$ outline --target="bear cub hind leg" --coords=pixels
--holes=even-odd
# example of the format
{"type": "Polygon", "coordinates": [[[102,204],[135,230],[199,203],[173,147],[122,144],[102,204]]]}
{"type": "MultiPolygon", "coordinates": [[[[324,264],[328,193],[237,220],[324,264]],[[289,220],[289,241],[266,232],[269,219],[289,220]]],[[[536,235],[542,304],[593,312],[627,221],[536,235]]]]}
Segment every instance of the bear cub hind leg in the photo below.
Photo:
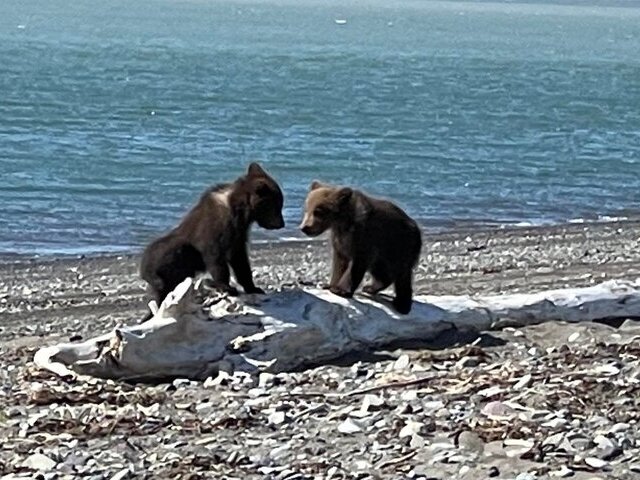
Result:
{"type": "Polygon", "coordinates": [[[394,281],[395,293],[395,297],[393,301],[393,305],[398,312],[402,314],[407,314],[410,312],[412,305],[412,276],[411,271],[401,273],[394,281]]]}
{"type": "Polygon", "coordinates": [[[374,295],[385,289],[393,282],[386,265],[382,262],[378,261],[371,267],[370,271],[372,278],[371,282],[363,287],[363,292],[364,292],[370,295],[374,295]]]}

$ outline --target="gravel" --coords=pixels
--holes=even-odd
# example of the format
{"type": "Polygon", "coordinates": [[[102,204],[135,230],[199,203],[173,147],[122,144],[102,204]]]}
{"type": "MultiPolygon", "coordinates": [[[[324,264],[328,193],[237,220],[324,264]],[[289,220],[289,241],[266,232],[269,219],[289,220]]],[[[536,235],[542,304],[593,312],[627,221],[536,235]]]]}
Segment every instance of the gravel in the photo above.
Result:
{"type": "MultiPolygon", "coordinates": [[[[6,478],[230,478],[306,479],[375,478],[447,479],[510,478],[632,479],[640,475],[640,326],[632,319],[614,325],[549,323],[518,329],[509,328],[470,336],[448,334],[432,343],[370,353],[301,372],[273,375],[221,375],[201,383],[180,379],[154,385],[119,383],[101,380],[65,380],[35,369],[31,363],[35,350],[42,345],[100,334],[120,323],[134,323],[144,316],[143,285],[136,273],[137,255],[76,258],[6,258],[0,269],[0,473],[6,478]]],[[[462,232],[426,236],[415,288],[420,293],[447,294],[499,293],[587,285],[613,278],[640,277],[640,223],[631,222],[462,232]]],[[[329,252],[325,242],[280,244],[255,247],[252,256],[257,285],[269,287],[293,284],[317,285],[327,280],[329,252]]]]}

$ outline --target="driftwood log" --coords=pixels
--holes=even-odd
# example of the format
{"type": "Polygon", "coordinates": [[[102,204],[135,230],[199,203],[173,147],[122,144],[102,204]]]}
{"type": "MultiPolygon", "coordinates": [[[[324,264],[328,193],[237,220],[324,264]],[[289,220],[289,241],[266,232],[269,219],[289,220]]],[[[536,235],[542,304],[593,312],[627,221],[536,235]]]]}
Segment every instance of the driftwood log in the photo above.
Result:
{"type": "Polygon", "coordinates": [[[611,281],[584,288],[568,288],[537,293],[490,296],[416,296],[411,314],[399,316],[385,301],[363,297],[347,300],[319,289],[287,289],[264,296],[225,297],[207,309],[194,300],[195,285],[192,279],[186,279],[165,300],[152,319],[139,325],[113,329],[111,333],[80,343],[61,344],[40,349],[33,360],[37,366],[63,376],[86,375],[112,379],[153,380],[172,378],[206,379],[220,370],[254,372],[259,371],[282,372],[320,364],[350,353],[366,351],[401,341],[427,341],[452,328],[460,330],[487,330],[507,325],[520,326],[556,320],[573,322],[621,318],[640,317],[640,281],[611,281]]]}

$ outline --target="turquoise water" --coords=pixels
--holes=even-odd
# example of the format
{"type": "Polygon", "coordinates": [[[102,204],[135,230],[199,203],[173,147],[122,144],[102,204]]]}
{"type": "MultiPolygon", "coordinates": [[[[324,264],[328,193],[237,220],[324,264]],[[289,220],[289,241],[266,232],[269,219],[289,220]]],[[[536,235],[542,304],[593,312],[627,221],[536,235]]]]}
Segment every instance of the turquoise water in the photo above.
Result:
{"type": "MultiPolygon", "coordinates": [[[[296,231],[307,186],[314,178],[360,186],[370,192],[395,199],[430,230],[472,223],[548,223],[626,215],[640,206],[640,8],[413,1],[386,2],[238,1],[3,0],[0,10],[0,253],[84,252],[135,249],[176,222],[207,185],[235,178],[250,160],[261,161],[285,186],[287,231],[276,232],[282,237],[299,236],[296,231]]],[[[256,228],[254,237],[271,238],[256,228]]]]}

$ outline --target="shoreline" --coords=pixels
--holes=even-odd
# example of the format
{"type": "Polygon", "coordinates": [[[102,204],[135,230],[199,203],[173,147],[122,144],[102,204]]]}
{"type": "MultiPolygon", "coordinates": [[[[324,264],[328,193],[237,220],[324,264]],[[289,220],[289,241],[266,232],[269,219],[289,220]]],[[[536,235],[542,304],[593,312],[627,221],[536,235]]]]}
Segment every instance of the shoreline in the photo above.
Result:
{"type": "MultiPolygon", "coordinates": [[[[640,279],[640,221],[619,222],[494,229],[462,230],[453,232],[424,234],[422,254],[414,275],[414,293],[419,294],[448,295],[500,294],[506,292],[531,292],[557,288],[587,286],[610,279],[640,279]]],[[[31,256],[0,257],[0,315],[8,319],[0,323],[0,342],[20,336],[48,336],[55,332],[68,331],[71,324],[83,336],[96,331],[96,322],[102,332],[120,323],[130,323],[142,318],[146,310],[145,285],[138,273],[139,253],[121,254],[107,254],[35,257],[31,256]]],[[[331,264],[330,247],[325,237],[304,242],[278,242],[250,245],[250,259],[256,285],[271,290],[299,285],[316,286],[324,284],[329,279],[331,264]]]]}
{"type": "MultiPolygon", "coordinates": [[[[486,235],[502,233],[506,236],[519,235],[543,234],[564,229],[576,229],[624,226],[640,226],[640,214],[631,216],[609,217],[605,220],[585,220],[581,219],[560,223],[538,224],[484,223],[441,229],[433,231],[425,231],[425,225],[421,226],[425,243],[430,240],[435,241],[474,234],[486,235]]],[[[0,252],[0,264],[34,261],[50,262],[54,261],[78,259],[115,258],[120,257],[129,258],[141,256],[144,245],[132,247],[124,247],[120,250],[112,249],[97,249],[93,251],[87,247],[86,252],[50,252],[44,253],[0,252]]],[[[249,247],[252,251],[274,248],[294,248],[298,246],[313,245],[319,245],[328,241],[328,235],[324,234],[318,238],[297,238],[269,239],[259,238],[250,240],[249,247]]]]}

